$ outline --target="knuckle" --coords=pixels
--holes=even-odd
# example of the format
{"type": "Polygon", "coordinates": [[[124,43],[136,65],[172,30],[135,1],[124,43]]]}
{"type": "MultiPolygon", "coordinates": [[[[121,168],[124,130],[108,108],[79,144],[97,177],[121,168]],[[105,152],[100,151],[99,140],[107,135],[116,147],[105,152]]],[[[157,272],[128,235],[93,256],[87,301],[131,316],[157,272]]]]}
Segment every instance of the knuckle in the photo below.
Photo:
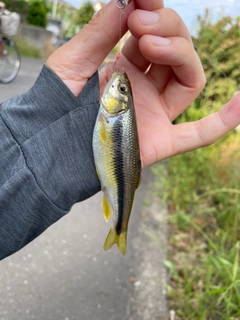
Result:
{"type": "Polygon", "coordinates": [[[175,23],[175,25],[179,25],[183,23],[183,22],[180,16],[179,15],[174,9],[170,8],[163,8],[162,10],[161,8],[162,14],[166,17],[168,18],[166,19],[171,19],[168,21],[174,21],[175,23]]]}
{"type": "Polygon", "coordinates": [[[203,148],[203,146],[207,146],[211,145],[211,142],[207,139],[206,138],[204,133],[204,129],[202,119],[199,119],[201,120],[195,122],[196,132],[197,132],[201,147],[202,146],[203,148]]]}
{"type": "Polygon", "coordinates": [[[206,84],[206,77],[204,73],[205,72],[201,72],[203,73],[198,76],[196,81],[195,86],[197,90],[202,91],[206,84]]]}

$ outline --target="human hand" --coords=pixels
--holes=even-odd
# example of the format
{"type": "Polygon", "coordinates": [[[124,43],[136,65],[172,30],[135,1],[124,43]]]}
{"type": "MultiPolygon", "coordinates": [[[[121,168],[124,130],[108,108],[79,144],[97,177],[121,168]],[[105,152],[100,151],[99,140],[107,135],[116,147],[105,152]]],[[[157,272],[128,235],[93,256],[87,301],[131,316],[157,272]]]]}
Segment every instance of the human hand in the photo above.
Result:
{"type": "MultiPolygon", "coordinates": [[[[218,112],[196,122],[173,125],[172,121],[185,110],[192,101],[198,96],[205,84],[205,77],[201,64],[192,44],[190,35],[185,25],[178,15],[170,9],[164,8],[162,0],[135,0],[123,10],[128,19],[122,13],[122,34],[129,28],[133,36],[126,43],[121,54],[121,58],[117,63],[116,69],[125,69],[131,81],[137,117],[141,154],[143,166],[149,165],[171,156],[211,144],[229,131],[236,127],[240,122],[240,94],[236,95],[229,103],[218,112]],[[151,69],[145,74],[146,70],[151,63],[151,69]]],[[[112,0],[105,8],[95,15],[89,24],[83,29],[69,42],[60,48],[48,59],[47,64],[65,83],[77,97],[88,80],[98,68],[119,39],[120,12],[116,7],[116,0],[112,0]]],[[[101,94],[112,73],[112,63],[108,63],[99,73],[101,94]]]]}

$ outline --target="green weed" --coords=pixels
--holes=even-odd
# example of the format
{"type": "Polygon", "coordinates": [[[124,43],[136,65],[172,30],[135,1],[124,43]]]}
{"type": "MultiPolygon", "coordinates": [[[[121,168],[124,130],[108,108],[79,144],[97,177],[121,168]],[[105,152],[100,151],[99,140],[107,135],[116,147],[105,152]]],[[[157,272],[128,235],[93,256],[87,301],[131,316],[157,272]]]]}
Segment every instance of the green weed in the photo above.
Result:
{"type": "MultiPolygon", "coordinates": [[[[188,320],[240,320],[240,147],[240,133],[232,132],[210,147],[201,149],[171,158],[168,163],[168,170],[163,170],[163,166],[154,169],[160,181],[163,181],[165,192],[163,196],[167,201],[169,209],[169,247],[168,258],[165,264],[169,271],[170,279],[167,285],[169,296],[170,308],[176,311],[177,319],[188,320]]],[[[240,80],[239,57],[240,42],[239,31],[239,18],[222,17],[218,22],[212,23],[207,10],[203,17],[198,17],[199,29],[197,37],[193,39],[194,45],[201,59],[207,79],[207,85],[199,96],[192,104],[175,122],[195,121],[211,113],[215,112],[228,101],[239,87],[240,80]]],[[[159,192],[160,197],[163,193],[163,187],[159,192]]]]}
{"type": "Polygon", "coordinates": [[[31,46],[28,42],[21,40],[17,39],[14,39],[18,48],[20,52],[20,55],[24,57],[28,57],[32,58],[41,59],[42,57],[42,55],[41,50],[38,49],[31,46]]]}
{"type": "Polygon", "coordinates": [[[169,239],[170,249],[168,253],[168,259],[165,264],[169,271],[170,279],[168,286],[170,308],[175,310],[179,318],[185,320],[199,320],[206,319],[217,320],[240,319],[240,188],[240,153],[238,149],[240,142],[240,136],[232,134],[220,142],[210,147],[197,150],[193,152],[177,156],[170,159],[168,165],[168,172],[160,165],[154,169],[163,181],[170,214],[169,219],[169,239]]]}

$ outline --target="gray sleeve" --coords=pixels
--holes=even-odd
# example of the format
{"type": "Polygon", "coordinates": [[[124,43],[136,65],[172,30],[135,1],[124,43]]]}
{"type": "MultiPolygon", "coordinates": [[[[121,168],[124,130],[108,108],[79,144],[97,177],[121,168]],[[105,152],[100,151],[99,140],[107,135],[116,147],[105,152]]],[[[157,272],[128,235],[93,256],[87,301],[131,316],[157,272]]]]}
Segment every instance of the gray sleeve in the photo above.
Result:
{"type": "Polygon", "coordinates": [[[75,97],[59,78],[46,66],[44,66],[34,86],[26,93],[3,102],[0,106],[0,260],[20,249],[35,238],[52,224],[69,212],[73,204],[88,198],[100,190],[100,184],[95,171],[92,149],[92,133],[99,106],[99,91],[98,74],[96,73],[89,80],[79,97],[75,97]]]}

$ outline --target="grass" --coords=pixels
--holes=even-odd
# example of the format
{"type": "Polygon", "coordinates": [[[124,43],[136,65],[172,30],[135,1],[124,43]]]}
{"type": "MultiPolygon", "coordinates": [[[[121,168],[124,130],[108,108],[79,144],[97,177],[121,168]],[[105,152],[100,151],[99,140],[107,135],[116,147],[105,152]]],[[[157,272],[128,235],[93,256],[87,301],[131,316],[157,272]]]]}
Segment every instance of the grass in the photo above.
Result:
{"type": "Polygon", "coordinates": [[[56,50],[56,48],[50,43],[46,44],[45,48],[43,49],[39,49],[31,45],[32,44],[28,41],[23,40],[17,37],[16,37],[13,39],[17,46],[20,52],[20,54],[22,57],[26,57],[38,59],[46,60],[50,54],[56,50]]]}
{"type": "Polygon", "coordinates": [[[33,58],[40,59],[42,58],[42,54],[41,50],[38,49],[31,46],[28,42],[15,38],[14,41],[16,44],[20,52],[20,55],[24,57],[28,57],[33,58]]]}
{"type": "MultiPolygon", "coordinates": [[[[47,46],[46,50],[41,50],[33,47],[29,42],[21,40],[18,38],[14,38],[14,42],[15,42],[20,52],[20,54],[22,57],[26,57],[38,59],[42,59],[44,60],[54,51],[54,47],[47,46]]],[[[112,51],[111,53],[115,56],[117,55],[118,51],[118,46],[115,46],[112,51]]]]}
{"type": "Polygon", "coordinates": [[[210,147],[196,150],[196,151],[174,157],[169,160],[168,175],[160,166],[155,169],[156,173],[163,178],[165,193],[160,195],[167,198],[169,210],[169,242],[168,259],[165,264],[169,271],[168,295],[170,308],[176,311],[177,319],[188,320],[240,320],[240,314],[240,147],[240,134],[232,134],[210,147]]]}

